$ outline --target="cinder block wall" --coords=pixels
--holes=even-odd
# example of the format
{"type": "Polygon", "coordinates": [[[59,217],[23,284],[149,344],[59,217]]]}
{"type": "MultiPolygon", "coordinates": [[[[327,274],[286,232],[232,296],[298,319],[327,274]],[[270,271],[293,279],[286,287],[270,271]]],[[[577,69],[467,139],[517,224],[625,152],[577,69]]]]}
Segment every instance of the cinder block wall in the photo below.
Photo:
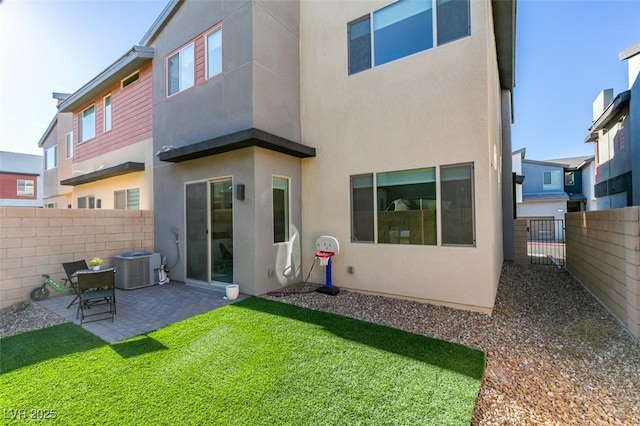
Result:
{"type": "Polygon", "coordinates": [[[605,306],[621,321],[636,338],[640,337],[640,217],[640,207],[629,207],[620,209],[588,212],[570,213],[566,214],[566,243],[567,269],[605,306]]]}
{"type": "MultiPolygon", "coordinates": [[[[84,259],[88,261],[94,257],[103,258],[105,267],[111,265],[113,256],[120,253],[135,250],[153,251],[153,215],[152,211],[73,209],[46,209],[2,207],[0,211],[0,309],[22,301],[29,301],[29,292],[43,281],[42,274],[49,274],[58,283],[64,275],[62,263],[71,261],[84,259]]],[[[60,295],[51,289],[51,295],[60,295]]]]}
{"type": "Polygon", "coordinates": [[[528,219],[515,219],[513,223],[514,234],[514,263],[520,265],[525,265],[529,263],[527,247],[528,236],[527,233],[528,219]]]}

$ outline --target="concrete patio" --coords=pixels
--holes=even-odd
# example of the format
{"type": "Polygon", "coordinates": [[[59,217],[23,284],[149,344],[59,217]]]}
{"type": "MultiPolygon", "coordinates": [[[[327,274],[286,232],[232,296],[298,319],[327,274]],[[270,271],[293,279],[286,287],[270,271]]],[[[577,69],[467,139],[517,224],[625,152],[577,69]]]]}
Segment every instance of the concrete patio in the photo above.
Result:
{"type": "MultiPolygon", "coordinates": [[[[226,300],[224,291],[189,286],[178,282],[171,282],[164,285],[158,285],[131,290],[116,289],[116,299],[117,313],[113,322],[109,319],[82,324],[83,328],[110,343],[116,342],[155,330],[166,325],[227,305],[247,297],[241,294],[235,301],[226,300]]],[[[64,295],[50,298],[36,303],[73,323],[80,324],[80,320],[76,319],[77,309],[77,303],[67,309],[67,305],[73,300],[74,296],[70,295],[64,295]]]]}

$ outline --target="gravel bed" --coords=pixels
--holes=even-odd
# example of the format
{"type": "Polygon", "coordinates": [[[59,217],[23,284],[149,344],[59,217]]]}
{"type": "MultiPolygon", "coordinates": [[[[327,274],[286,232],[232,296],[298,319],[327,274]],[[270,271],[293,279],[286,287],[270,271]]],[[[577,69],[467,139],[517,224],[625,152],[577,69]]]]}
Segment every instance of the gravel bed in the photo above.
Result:
{"type": "Polygon", "coordinates": [[[38,329],[49,327],[66,322],[65,319],[34,303],[19,303],[0,310],[0,338],[38,329]]]}
{"type": "MultiPolygon", "coordinates": [[[[411,301],[342,291],[336,296],[329,296],[312,291],[314,286],[293,286],[263,297],[313,309],[336,313],[462,344],[482,350],[487,354],[487,367],[473,417],[473,425],[598,425],[603,424],[640,425],[640,345],[626,333],[610,314],[565,271],[549,266],[524,266],[504,265],[495,306],[492,316],[411,301]]],[[[62,323],[64,319],[33,303],[17,304],[0,312],[0,337],[62,323]]]]}
{"type": "MultiPolygon", "coordinates": [[[[473,417],[473,425],[596,425],[605,424],[640,425],[640,345],[626,333],[611,315],[567,272],[551,266],[526,266],[504,265],[492,316],[422,303],[343,291],[336,296],[328,296],[315,292],[300,294],[275,293],[264,297],[313,309],[336,313],[462,344],[482,350],[487,354],[487,367],[473,417]]],[[[286,288],[285,291],[308,291],[309,285],[286,288]]]]}

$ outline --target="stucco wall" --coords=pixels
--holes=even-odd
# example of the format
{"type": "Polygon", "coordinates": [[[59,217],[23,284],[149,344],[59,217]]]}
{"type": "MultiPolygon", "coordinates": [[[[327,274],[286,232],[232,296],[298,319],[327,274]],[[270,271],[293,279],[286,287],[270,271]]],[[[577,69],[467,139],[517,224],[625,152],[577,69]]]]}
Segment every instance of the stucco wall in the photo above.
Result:
{"type": "MultiPolygon", "coordinates": [[[[107,266],[111,264],[111,258],[117,254],[134,250],[153,251],[153,213],[149,211],[54,209],[0,208],[0,308],[28,300],[30,291],[42,282],[42,274],[49,274],[58,283],[64,275],[62,263],[71,261],[84,259],[88,261],[94,257],[101,257],[107,266]]],[[[59,294],[52,290],[52,295],[59,294]]]]}
{"type": "Polygon", "coordinates": [[[566,243],[567,269],[606,307],[623,323],[634,336],[640,338],[640,207],[628,207],[623,209],[570,213],[566,214],[566,243]]]}
{"type": "MultiPolygon", "coordinates": [[[[501,113],[490,6],[488,2],[471,2],[472,35],[353,75],[348,75],[346,24],[390,2],[327,2],[301,1],[301,97],[303,142],[317,148],[317,158],[303,161],[303,241],[313,241],[321,234],[336,236],[341,245],[340,255],[336,257],[333,270],[335,285],[357,290],[427,300],[432,302],[488,311],[493,305],[502,257],[501,152],[500,135],[501,113]],[[455,247],[352,243],[350,239],[350,175],[403,170],[474,162],[476,247],[455,247]],[[348,265],[354,268],[354,274],[347,273],[348,265]]],[[[311,277],[312,281],[324,283],[323,268],[315,268],[311,277]]],[[[313,261],[313,253],[304,253],[305,275],[313,261]]]]}

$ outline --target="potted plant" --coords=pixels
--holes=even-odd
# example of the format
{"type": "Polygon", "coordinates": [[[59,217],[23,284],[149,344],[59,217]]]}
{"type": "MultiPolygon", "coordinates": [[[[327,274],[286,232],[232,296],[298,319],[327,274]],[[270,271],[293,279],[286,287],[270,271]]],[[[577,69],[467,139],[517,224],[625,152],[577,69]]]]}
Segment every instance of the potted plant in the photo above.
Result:
{"type": "Polygon", "coordinates": [[[89,266],[94,270],[99,270],[101,265],[102,265],[103,261],[101,258],[95,257],[89,262],[89,266]]]}

